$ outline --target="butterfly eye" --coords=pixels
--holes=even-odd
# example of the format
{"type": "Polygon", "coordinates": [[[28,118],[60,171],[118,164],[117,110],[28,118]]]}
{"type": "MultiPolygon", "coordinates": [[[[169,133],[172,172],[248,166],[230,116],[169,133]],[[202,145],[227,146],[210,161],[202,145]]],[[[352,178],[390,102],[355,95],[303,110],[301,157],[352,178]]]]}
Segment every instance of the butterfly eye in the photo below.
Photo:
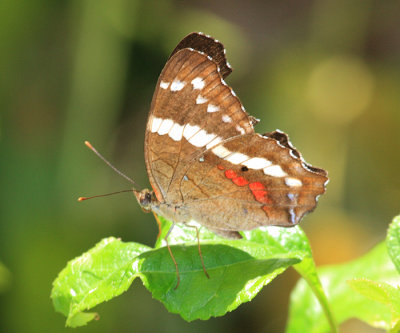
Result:
{"type": "Polygon", "coordinates": [[[249,170],[247,166],[242,166],[241,171],[243,171],[244,172],[249,170]]]}
{"type": "Polygon", "coordinates": [[[147,190],[140,192],[140,197],[139,201],[141,206],[146,209],[151,203],[152,201],[152,193],[147,190]]]}
{"type": "Polygon", "coordinates": [[[152,202],[151,201],[151,193],[149,192],[147,192],[145,196],[145,201],[148,203],[152,202]]]}

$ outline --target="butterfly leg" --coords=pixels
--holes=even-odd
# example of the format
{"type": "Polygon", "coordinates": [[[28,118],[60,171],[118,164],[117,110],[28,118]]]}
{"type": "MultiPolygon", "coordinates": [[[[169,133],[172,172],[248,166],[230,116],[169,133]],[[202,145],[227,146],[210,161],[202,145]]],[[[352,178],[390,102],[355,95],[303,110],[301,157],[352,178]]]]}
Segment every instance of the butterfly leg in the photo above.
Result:
{"type": "Polygon", "coordinates": [[[168,242],[168,237],[173,229],[175,225],[175,223],[173,223],[169,230],[164,238],[164,239],[166,242],[167,248],[172,259],[174,263],[176,270],[177,279],[177,283],[174,289],[176,290],[178,287],[180,283],[180,276],[179,272],[178,265],[174,257],[171,249],[168,242]]]}
{"type": "Polygon", "coordinates": [[[196,230],[197,240],[198,246],[198,250],[202,265],[203,269],[204,272],[208,279],[209,278],[210,278],[208,273],[205,267],[205,266],[201,250],[200,242],[199,237],[199,228],[197,226],[185,224],[185,225],[189,227],[197,229],[196,230]]]}

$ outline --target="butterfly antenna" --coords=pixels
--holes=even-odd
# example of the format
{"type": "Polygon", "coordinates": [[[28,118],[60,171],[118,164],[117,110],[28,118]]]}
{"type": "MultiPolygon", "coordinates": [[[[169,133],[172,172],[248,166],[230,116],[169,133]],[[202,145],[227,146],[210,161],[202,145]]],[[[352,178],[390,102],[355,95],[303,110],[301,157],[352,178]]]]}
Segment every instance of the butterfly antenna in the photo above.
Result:
{"type": "Polygon", "coordinates": [[[97,195],[89,197],[80,197],[79,196],[78,201],[82,201],[95,198],[108,196],[120,193],[127,192],[132,192],[132,190],[130,189],[128,190],[124,190],[110,193],[99,195],[97,195]]]}
{"type": "MultiPolygon", "coordinates": [[[[86,141],[85,140],[85,145],[90,149],[101,159],[111,168],[117,173],[124,178],[134,185],[134,189],[135,191],[137,186],[136,184],[133,180],[120,171],[115,167],[104,157],[92,146],[90,142],[86,141]]],[[[78,200],[81,201],[83,200],[78,200]]],[[[123,190],[122,192],[124,192],[123,190]]]]}

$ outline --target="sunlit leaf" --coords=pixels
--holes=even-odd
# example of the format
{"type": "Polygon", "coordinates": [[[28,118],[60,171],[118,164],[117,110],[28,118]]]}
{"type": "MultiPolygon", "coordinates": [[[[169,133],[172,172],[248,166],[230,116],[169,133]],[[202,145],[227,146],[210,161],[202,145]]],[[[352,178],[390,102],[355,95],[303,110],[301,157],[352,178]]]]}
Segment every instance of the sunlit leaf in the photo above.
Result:
{"type": "Polygon", "coordinates": [[[391,328],[397,332],[396,328],[400,322],[400,290],[396,287],[384,282],[377,282],[365,279],[354,279],[348,281],[351,288],[367,298],[371,300],[376,301],[383,304],[387,306],[387,310],[386,311],[391,313],[391,328]]]}
{"type": "Polygon", "coordinates": [[[81,256],[70,261],[67,266],[59,275],[53,284],[53,289],[51,295],[55,309],[67,316],[67,324],[71,322],[75,323],[84,322],[83,317],[75,317],[78,313],[92,308],[99,303],[106,301],[120,294],[128,289],[134,278],[131,266],[134,258],[151,248],[142,245],[133,243],[124,243],[117,239],[113,238],[107,238],[98,243],[96,246],[81,256]]]}
{"type": "MultiPolygon", "coordinates": [[[[349,285],[346,281],[352,279],[365,278],[370,280],[400,282],[399,276],[387,253],[385,244],[381,243],[364,256],[358,259],[344,264],[324,267],[317,270],[324,289],[328,296],[329,302],[336,319],[340,323],[351,318],[357,318],[373,326],[387,329],[391,329],[391,315],[385,305],[375,301],[370,301],[360,294],[351,289],[349,285]]],[[[297,285],[291,295],[290,314],[287,330],[289,332],[300,332],[305,331],[313,333],[322,332],[329,332],[329,326],[320,304],[303,279],[297,285]]]]}
{"type": "Polygon", "coordinates": [[[73,315],[67,317],[66,326],[73,327],[77,327],[86,325],[86,324],[94,319],[98,318],[98,314],[97,313],[87,312],[78,312],[73,315]]]}
{"type": "MultiPolygon", "coordinates": [[[[251,232],[244,232],[246,239],[257,242],[266,244],[270,247],[276,248],[281,250],[292,251],[296,250],[301,251],[305,254],[301,262],[293,266],[297,271],[307,282],[309,286],[320,303],[321,306],[330,326],[331,331],[334,332],[337,330],[335,322],[326,296],[318,276],[313,258],[311,248],[308,239],[300,227],[298,226],[288,229],[274,227],[260,228],[251,232]]],[[[288,332],[298,332],[295,324],[289,328],[288,332]]]]}
{"type": "MultiPolygon", "coordinates": [[[[186,226],[176,225],[170,236],[171,249],[178,264],[181,280],[179,287],[175,289],[177,278],[175,268],[167,249],[158,242],[158,248],[153,249],[143,245],[134,243],[126,243],[114,238],[105,239],[86,253],[68,263],[67,267],[62,271],[54,283],[52,294],[55,309],[67,316],[67,324],[76,326],[94,318],[95,314],[78,315],[81,313],[124,292],[136,277],[140,277],[146,287],[156,299],[160,300],[170,312],[178,313],[186,320],[207,319],[213,316],[221,316],[253,298],[260,289],[288,267],[299,262],[307,254],[294,246],[293,251],[283,247],[275,246],[270,242],[259,243],[250,239],[236,240],[221,239],[202,227],[201,234],[201,246],[202,254],[210,279],[207,278],[203,271],[197,245],[195,229],[186,226]]],[[[163,220],[162,235],[169,226],[167,221],[163,220]]]]}
{"type": "MultiPolygon", "coordinates": [[[[277,251],[278,253],[282,251],[287,252],[299,251],[304,254],[301,261],[297,264],[293,266],[298,272],[308,283],[311,288],[318,299],[329,322],[332,332],[336,332],[336,324],[330,309],[328,301],[318,277],[309,242],[304,232],[298,225],[292,228],[268,227],[262,227],[249,231],[242,232],[242,235],[247,242],[257,243],[267,247],[272,253],[277,251]]],[[[186,231],[178,233],[174,233],[171,241],[179,243],[183,241],[188,241],[197,235],[193,228],[182,227],[186,231]]],[[[223,241],[225,240],[217,236],[213,233],[204,228],[200,228],[200,233],[202,242],[206,239],[213,239],[223,241]]],[[[172,223],[166,220],[161,217],[162,235],[166,235],[172,223]]]]}

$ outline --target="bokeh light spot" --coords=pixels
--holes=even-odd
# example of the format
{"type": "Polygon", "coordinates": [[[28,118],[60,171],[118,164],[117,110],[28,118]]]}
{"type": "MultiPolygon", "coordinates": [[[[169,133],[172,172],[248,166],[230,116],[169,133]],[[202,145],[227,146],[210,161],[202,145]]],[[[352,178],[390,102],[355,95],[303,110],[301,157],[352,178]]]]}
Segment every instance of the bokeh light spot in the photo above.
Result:
{"type": "Polygon", "coordinates": [[[308,95],[312,110],[320,117],[327,121],[338,123],[343,125],[350,122],[366,110],[370,103],[373,95],[374,79],[368,67],[359,59],[355,57],[345,56],[336,56],[327,59],[317,64],[312,71],[308,83],[308,95]]]}

